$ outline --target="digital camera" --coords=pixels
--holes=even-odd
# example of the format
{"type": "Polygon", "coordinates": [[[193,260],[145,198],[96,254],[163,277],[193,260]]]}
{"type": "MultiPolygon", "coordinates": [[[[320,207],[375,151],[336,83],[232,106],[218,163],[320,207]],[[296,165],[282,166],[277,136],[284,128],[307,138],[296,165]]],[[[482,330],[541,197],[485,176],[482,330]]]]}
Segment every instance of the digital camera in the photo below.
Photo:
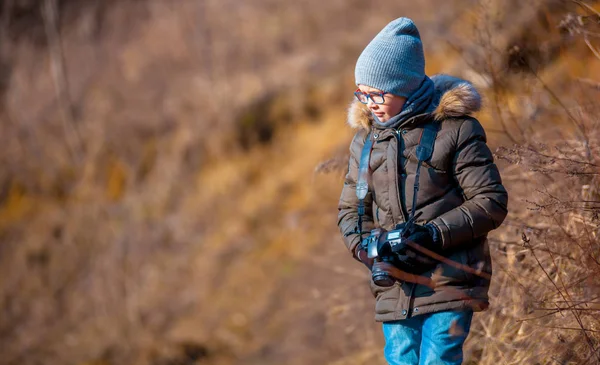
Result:
{"type": "MultiPolygon", "coordinates": [[[[363,249],[365,249],[369,258],[373,258],[376,261],[382,261],[389,262],[395,266],[398,266],[398,257],[397,253],[402,251],[406,247],[405,228],[399,225],[394,230],[388,231],[382,228],[376,228],[371,231],[369,236],[364,239],[361,244],[363,249]]],[[[395,279],[385,271],[379,270],[375,267],[372,272],[372,279],[375,284],[379,286],[388,287],[394,285],[395,279]]]]}
{"type": "MultiPolygon", "coordinates": [[[[390,263],[395,267],[407,273],[414,274],[420,274],[430,269],[436,265],[438,261],[426,254],[418,250],[418,243],[412,242],[409,238],[412,225],[408,224],[398,224],[394,230],[388,231],[382,228],[376,228],[371,231],[369,236],[364,239],[361,244],[362,248],[366,250],[368,257],[374,259],[375,262],[382,261],[390,263]]],[[[395,283],[396,279],[378,265],[374,265],[372,271],[372,279],[375,284],[379,286],[389,287],[395,283]]]]}

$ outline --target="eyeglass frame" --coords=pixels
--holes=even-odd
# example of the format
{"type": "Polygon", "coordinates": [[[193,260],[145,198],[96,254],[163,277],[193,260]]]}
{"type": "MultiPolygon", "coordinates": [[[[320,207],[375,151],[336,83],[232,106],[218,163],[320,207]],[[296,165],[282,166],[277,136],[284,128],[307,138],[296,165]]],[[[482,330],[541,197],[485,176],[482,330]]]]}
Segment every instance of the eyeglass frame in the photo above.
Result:
{"type": "Polygon", "coordinates": [[[385,103],[385,95],[388,94],[392,94],[388,92],[384,92],[376,93],[377,92],[366,93],[362,92],[359,87],[354,93],[354,94],[358,101],[364,104],[367,104],[369,99],[371,99],[371,100],[374,104],[381,105],[385,103]],[[380,103],[375,101],[372,97],[372,95],[379,96],[384,100],[380,103]],[[366,103],[361,100],[360,101],[359,95],[364,95],[366,98],[366,103]]]}

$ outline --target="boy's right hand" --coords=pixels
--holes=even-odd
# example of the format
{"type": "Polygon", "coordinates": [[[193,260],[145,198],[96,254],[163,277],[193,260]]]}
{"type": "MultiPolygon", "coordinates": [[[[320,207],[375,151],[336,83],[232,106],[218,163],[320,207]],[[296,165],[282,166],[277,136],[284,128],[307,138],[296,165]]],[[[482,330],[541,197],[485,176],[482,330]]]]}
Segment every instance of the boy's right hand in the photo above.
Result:
{"type": "Polygon", "coordinates": [[[372,270],[373,262],[374,264],[374,259],[372,258],[368,258],[368,255],[366,250],[364,250],[360,245],[356,247],[355,256],[370,270],[372,270]]]}

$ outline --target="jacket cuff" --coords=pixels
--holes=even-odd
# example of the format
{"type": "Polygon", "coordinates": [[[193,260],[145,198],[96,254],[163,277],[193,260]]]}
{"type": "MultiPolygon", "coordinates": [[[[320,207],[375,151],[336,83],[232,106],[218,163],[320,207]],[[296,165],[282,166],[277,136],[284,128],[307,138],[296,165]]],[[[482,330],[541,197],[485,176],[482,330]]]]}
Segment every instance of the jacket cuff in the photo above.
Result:
{"type": "Polygon", "coordinates": [[[358,243],[356,244],[353,243],[355,242],[350,242],[350,252],[351,252],[354,259],[360,262],[362,262],[361,261],[358,256],[358,252],[361,248],[360,241],[360,237],[359,235],[355,235],[352,241],[356,240],[356,236],[358,239],[358,243]]]}
{"type": "Polygon", "coordinates": [[[441,248],[448,247],[451,241],[451,237],[449,227],[442,221],[436,219],[436,220],[430,222],[425,225],[430,226],[434,231],[437,236],[433,236],[435,243],[441,248]]]}
{"type": "Polygon", "coordinates": [[[434,246],[439,247],[443,246],[442,245],[442,241],[441,234],[437,227],[433,224],[429,223],[424,226],[429,230],[434,246]]]}

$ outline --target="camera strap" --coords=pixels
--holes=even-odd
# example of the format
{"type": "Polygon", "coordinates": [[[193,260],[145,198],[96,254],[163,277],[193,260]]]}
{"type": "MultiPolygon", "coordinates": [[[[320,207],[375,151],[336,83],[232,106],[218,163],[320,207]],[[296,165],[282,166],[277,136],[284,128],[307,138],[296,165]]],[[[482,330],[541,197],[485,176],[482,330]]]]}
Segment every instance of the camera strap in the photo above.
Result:
{"type": "Polygon", "coordinates": [[[365,213],[364,200],[368,192],[368,182],[370,175],[370,164],[369,164],[371,152],[373,148],[373,142],[372,133],[369,133],[365,141],[361,154],[359,164],[358,177],[356,187],[356,195],[359,200],[358,211],[358,217],[357,226],[355,231],[360,235],[360,239],[362,243],[362,219],[365,213]]]}
{"type": "Polygon", "coordinates": [[[416,149],[416,155],[418,162],[415,177],[414,191],[413,195],[412,208],[410,213],[409,222],[413,220],[415,216],[417,197],[419,189],[420,169],[423,162],[430,160],[433,154],[433,150],[438,130],[438,123],[427,123],[423,128],[420,139],[419,144],[416,149]]]}
{"type": "MultiPolygon", "coordinates": [[[[368,182],[370,175],[370,166],[369,162],[373,146],[373,142],[372,133],[369,133],[363,146],[359,163],[358,175],[356,187],[356,194],[359,201],[358,208],[358,217],[357,226],[355,232],[360,235],[361,243],[363,234],[362,227],[362,219],[365,213],[364,200],[369,190],[368,182]]],[[[416,171],[414,189],[411,213],[407,222],[414,223],[418,191],[419,191],[420,169],[423,162],[430,160],[433,154],[433,150],[438,130],[438,123],[429,123],[423,126],[419,144],[416,149],[416,155],[418,162],[416,171]]]]}

